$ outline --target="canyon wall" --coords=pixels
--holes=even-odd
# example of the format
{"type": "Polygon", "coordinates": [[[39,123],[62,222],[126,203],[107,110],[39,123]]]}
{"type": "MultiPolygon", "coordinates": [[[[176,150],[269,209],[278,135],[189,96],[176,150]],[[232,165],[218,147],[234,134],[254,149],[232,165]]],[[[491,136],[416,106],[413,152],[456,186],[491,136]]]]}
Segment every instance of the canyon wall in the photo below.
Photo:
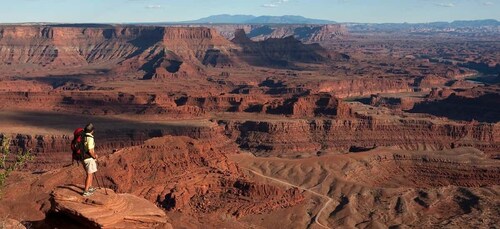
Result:
{"type": "Polygon", "coordinates": [[[337,97],[342,98],[350,97],[367,96],[374,94],[381,93],[390,93],[413,92],[416,90],[412,85],[414,80],[408,79],[395,79],[373,78],[368,78],[366,79],[359,79],[339,80],[335,81],[319,82],[310,83],[306,86],[312,89],[312,92],[317,92],[315,93],[324,92],[331,93],[337,97]]]}
{"type": "Polygon", "coordinates": [[[346,169],[345,178],[358,182],[374,187],[387,188],[404,186],[418,188],[451,186],[472,187],[481,187],[497,184],[500,167],[491,166],[494,160],[484,157],[484,153],[479,150],[467,147],[450,150],[435,151],[435,153],[423,152],[390,152],[391,150],[384,149],[371,151],[373,156],[363,158],[359,163],[367,163],[371,166],[355,165],[351,165],[346,169]]]}
{"type": "MultiPolygon", "coordinates": [[[[143,79],[163,78],[171,76],[205,76],[205,67],[215,67],[219,68],[246,65],[268,66],[273,64],[268,61],[276,59],[277,65],[283,66],[282,62],[316,62],[324,60],[326,53],[320,46],[305,45],[293,37],[281,37],[268,42],[258,43],[248,42],[244,44],[236,44],[223,37],[214,28],[194,27],[164,27],[142,26],[104,26],[98,27],[44,26],[0,26],[0,64],[8,73],[33,74],[38,68],[47,71],[68,68],[91,66],[96,68],[114,72],[119,75],[126,74],[136,74],[137,70],[143,72],[143,79]],[[257,62],[263,58],[267,61],[257,62]]],[[[318,34],[315,39],[321,39],[324,35],[318,34]]]]}
{"type": "Polygon", "coordinates": [[[81,66],[103,64],[119,64],[116,70],[120,72],[143,70],[148,74],[155,75],[158,67],[162,67],[170,73],[176,73],[181,67],[182,63],[186,63],[182,70],[188,73],[194,73],[201,66],[206,54],[220,49],[228,50],[234,48],[232,44],[210,28],[181,28],[163,27],[109,26],[87,28],[79,27],[45,26],[0,26],[0,65],[5,65],[5,68],[21,65],[25,68],[37,68],[53,69],[72,66],[81,66]]]}
{"type": "Polygon", "coordinates": [[[235,30],[241,29],[245,31],[252,40],[257,41],[265,40],[271,38],[283,38],[292,36],[301,41],[307,43],[329,42],[342,39],[349,34],[345,26],[338,24],[334,24],[330,25],[203,25],[217,30],[221,35],[230,40],[235,37],[235,30]]]}
{"type": "MultiPolygon", "coordinates": [[[[170,135],[177,136],[188,136],[192,138],[199,139],[204,142],[209,142],[214,141],[213,145],[223,148],[232,144],[223,134],[223,129],[217,126],[192,125],[160,124],[143,124],[139,128],[136,124],[123,122],[120,127],[111,127],[103,126],[99,124],[95,134],[96,140],[96,152],[102,156],[110,154],[119,149],[126,147],[140,145],[144,143],[148,139],[170,135]]],[[[71,151],[70,144],[73,138],[71,130],[67,130],[68,134],[0,134],[0,139],[10,139],[11,143],[11,152],[17,152],[20,150],[30,150],[37,160],[30,165],[39,168],[58,167],[56,166],[65,165],[71,162],[71,151]]],[[[235,153],[228,149],[228,153],[235,153]]]]}
{"type": "Polygon", "coordinates": [[[343,152],[357,152],[358,150],[369,149],[380,146],[394,146],[401,149],[410,150],[437,150],[468,146],[474,147],[486,152],[492,157],[497,157],[500,146],[500,126],[496,124],[471,124],[445,123],[438,121],[406,119],[380,119],[369,117],[355,119],[322,119],[279,121],[219,121],[226,126],[226,133],[244,149],[253,151],[262,156],[277,155],[295,155],[303,153],[312,154],[325,150],[337,150],[343,152]]]}
{"type": "Polygon", "coordinates": [[[62,91],[57,92],[0,92],[1,102],[0,109],[7,110],[15,110],[22,109],[34,111],[53,111],[70,113],[75,114],[98,115],[131,114],[151,115],[168,114],[170,118],[177,118],[203,116],[205,111],[198,107],[192,106],[184,106],[180,107],[176,105],[175,99],[158,93],[121,93],[95,92],[62,91]]]}
{"type": "Polygon", "coordinates": [[[269,95],[232,94],[217,96],[201,96],[167,95],[159,93],[148,93],[144,92],[130,93],[116,93],[89,91],[58,91],[56,92],[0,92],[0,109],[9,110],[21,109],[36,111],[52,111],[65,112],[74,114],[99,115],[135,114],[144,115],[168,115],[170,119],[175,119],[199,117],[203,117],[212,112],[231,112],[262,113],[286,115],[292,115],[296,117],[302,117],[336,115],[349,116],[349,107],[344,102],[328,93],[296,95],[291,94],[280,97],[269,95]]]}

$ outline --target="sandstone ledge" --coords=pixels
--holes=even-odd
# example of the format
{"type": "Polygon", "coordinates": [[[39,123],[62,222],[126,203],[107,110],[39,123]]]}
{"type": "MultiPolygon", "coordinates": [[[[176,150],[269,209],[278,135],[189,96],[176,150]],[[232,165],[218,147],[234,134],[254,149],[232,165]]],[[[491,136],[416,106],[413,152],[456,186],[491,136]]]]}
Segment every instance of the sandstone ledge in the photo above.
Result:
{"type": "Polygon", "coordinates": [[[142,198],[129,194],[118,194],[111,190],[107,190],[108,195],[105,194],[105,190],[101,189],[97,190],[92,196],[88,197],[81,196],[82,188],[74,185],[67,185],[56,188],[51,195],[52,209],[53,211],[72,218],[77,222],[91,228],[171,228],[166,214],[152,203],[142,198]]]}

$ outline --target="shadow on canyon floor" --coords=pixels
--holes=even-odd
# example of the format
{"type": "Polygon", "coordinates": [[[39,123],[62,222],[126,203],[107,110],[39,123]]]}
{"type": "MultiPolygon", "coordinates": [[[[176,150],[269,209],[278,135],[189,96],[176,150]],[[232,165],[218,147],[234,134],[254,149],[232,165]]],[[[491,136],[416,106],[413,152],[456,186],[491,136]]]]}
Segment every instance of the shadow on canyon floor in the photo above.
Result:
{"type": "Polygon", "coordinates": [[[453,120],[468,121],[477,120],[475,121],[495,123],[500,121],[500,102],[498,94],[486,94],[476,98],[469,98],[453,95],[443,100],[431,101],[416,104],[413,109],[408,111],[412,113],[425,113],[437,116],[445,117],[453,120]]]}
{"type": "Polygon", "coordinates": [[[35,128],[51,130],[57,132],[63,132],[71,135],[77,127],[83,126],[87,123],[92,122],[96,127],[96,135],[105,135],[110,131],[114,132],[125,129],[132,130],[157,130],[157,134],[153,131],[150,137],[163,136],[165,132],[175,135],[186,130],[195,127],[209,127],[210,123],[202,120],[166,121],[158,121],[136,120],[114,117],[84,115],[80,115],[55,112],[23,111],[22,112],[14,111],[12,112],[0,112],[1,121],[0,126],[4,126],[5,129],[15,129],[24,126],[35,128]]]}

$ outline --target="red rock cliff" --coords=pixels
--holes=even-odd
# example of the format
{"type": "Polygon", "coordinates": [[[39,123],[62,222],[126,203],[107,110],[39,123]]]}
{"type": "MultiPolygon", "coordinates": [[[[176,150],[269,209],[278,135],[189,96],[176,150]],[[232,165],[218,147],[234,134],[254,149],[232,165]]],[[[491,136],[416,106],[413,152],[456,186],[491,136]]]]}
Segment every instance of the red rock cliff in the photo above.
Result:
{"type": "MultiPolygon", "coordinates": [[[[210,28],[184,28],[120,26],[106,26],[93,28],[73,27],[41,26],[0,26],[0,65],[6,65],[14,67],[21,64],[27,64],[34,68],[41,67],[56,68],[104,63],[104,62],[121,63],[121,67],[116,70],[123,71],[132,69],[155,73],[158,67],[169,67],[161,65],[158,59],[165,58],[161,62],[174,60],[184,65],[180,70],[189,73],[195,73],[199,67],[204,66],[203,62],[206,57],[206,53],[215,50],[223,53],[232,48],[232,44],[210,28]]],[[[172,74],[180,69],[173,71],[169,69],[172,74]]]]}
{"type": "Polygon", "coordinates": [[[254,151],[261,155],[292,155],[298,153],[315,153],[321,150],[355,151],[360,148],[370,148],[378,146],[395,146],[401,149],[410,150],[420,150],[431,149],[436,150],[454,148],[464,146],[471,146],[487,152],[493,158],[500,148],[499,124],[464,124],[436,122],[425,120],[400,119],[386,120],[367,117],[358,119],[312,120],[268,121],[220,121],[226,124],[227,133],[239,143],[241,147],[254,151]]]}

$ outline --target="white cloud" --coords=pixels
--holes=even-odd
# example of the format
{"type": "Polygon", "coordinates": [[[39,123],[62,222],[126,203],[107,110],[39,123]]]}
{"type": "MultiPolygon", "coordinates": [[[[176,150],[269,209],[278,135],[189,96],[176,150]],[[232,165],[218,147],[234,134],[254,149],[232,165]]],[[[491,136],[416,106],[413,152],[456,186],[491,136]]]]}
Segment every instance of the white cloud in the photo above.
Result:
{"type": "Polygon", "coordinates": [[[434,3],[434,5],[442,7],[455,7],[455,4],[451,3],[434,3]]]}
{"type": "Polygon", "coordinates": [[[269,3],[270,4],[265,4],[261,5],[262,7],[269,8],[274,8],[278,6],[277,4],[269,3]]]}
{"type": "Polygon", "coordinates": [[[290,0],[275,0],[274,2],[266,4],[261,5],[261,7],[270,8],[274,8],[278,7],[282,4],[284,4],[290,2],[290,0]]]}
{"type": "Polygon", "coordinates": [[[160,9],[163,7],[160,5],[149,5],[145,7],[148,9],[160,9]]]}
{"type": "Polygon", "coordinates": [[[482,2],[482,4],[486,6],[490,6],[494,5],[494,3],[490,1],[486,2],[482,2]]]}

